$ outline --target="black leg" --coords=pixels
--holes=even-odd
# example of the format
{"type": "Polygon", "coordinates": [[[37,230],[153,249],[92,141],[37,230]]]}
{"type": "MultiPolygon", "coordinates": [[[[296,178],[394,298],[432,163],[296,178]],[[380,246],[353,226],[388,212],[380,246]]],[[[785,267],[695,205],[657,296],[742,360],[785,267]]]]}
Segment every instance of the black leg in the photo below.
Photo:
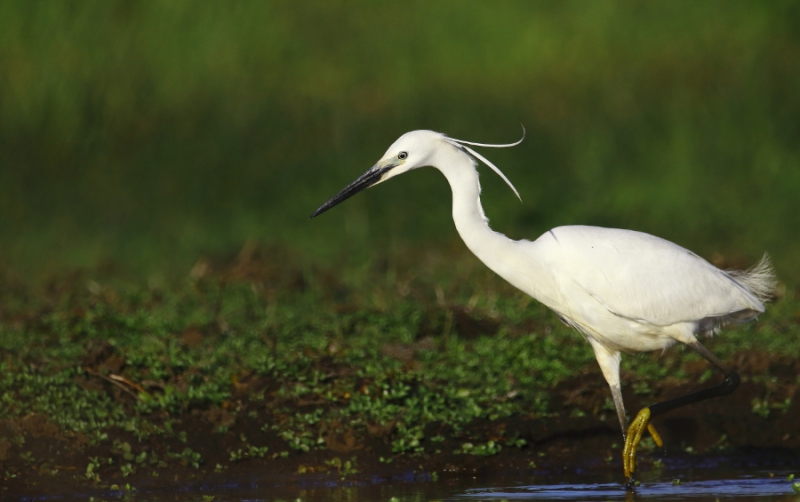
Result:
{"type": "Polygon", "coordinates": [[[645,428],[651,433],[655,442],[661,447],[661,441],[657,433],[649,421],[652,416],[659,415],[680,407],[712,398],[731,394],[740,384],[740,376],[735,370],[727,368],[724,364],[697,341],[687,345],[691,347],[725,374],[724,380],[721,384],[672,399],[654,404],[642,409],[632,422],[625,437],[625,444],[623,450],[623,466],[626,479],[626,488],[631,491],[634,485],[633,474],[636,466],[635,457],[637,447],[645,428]]]}
{"type": "Polygon", "coordinates": [[[680,407],[716,397],[724,396],[730,394],[738,388],[740,381],[740,377],[737,371],[728,368],[708,350],[698,342],[689,345],[715,366],[725,373],[725,378],[721,384],[705,389],[691,393],[669,400],[653,404],[649,406],[651,417],[662,414],[680,407]]]}

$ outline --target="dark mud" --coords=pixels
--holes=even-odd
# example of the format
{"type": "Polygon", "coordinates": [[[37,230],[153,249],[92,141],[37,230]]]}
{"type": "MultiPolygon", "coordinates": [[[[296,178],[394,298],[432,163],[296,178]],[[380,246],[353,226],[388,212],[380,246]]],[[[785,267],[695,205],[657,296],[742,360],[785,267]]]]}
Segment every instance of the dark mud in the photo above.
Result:
{"type": "MultiPolygon", "coordinates": [[[[620,435],[614,414],[602,410],[607,390],[600,375],[588,374],[571,378],[554,389],[554,402],[564,406],[552,416],[537,418],[519,416],[495,421],[475,421],[469,430],[454,432],[446,425],[429,425],[425,437],[441,435],[447,438],[436,446],[441,453],[393,456],[386,430],[369,430],[362,434],[344,424],[324,425],[324,448],[303,452],[290,451],[286,457],[275,453],[287,450],[285,442],[275,434],[262,430],[262,423],[240,412],[236,421],[223,410],[190,413],[179,418],[183,430],[188,431],[184,441],[153,436],[140,442],[131,431],[109,430],[111,442],[134,445],[134,452],[154,452],[159,459],[188,447],[200,454],[203,462],[194,468],[190,458],[180,458],[161,466],[149,466],[146,460],[136,465],[136,471],[123,476],[118,465],[125,457],[125,450],[110,451],[107,445],[91,446],[85,436],[65,434],[40,413],[0,422],[0,473],[4,473],[1,496],[34,499],[76,494],[82,496],[113,496],[132,486],[140,493],[170,494],[268,488],[273,497],[302,490],[307,494],[336,487],[378,485],[438,480],[459,485],[473,479],[542,479],[591,477],[616,486],[621,480],[620,435]],[[523,448],[505,448],[495,455],[483,456],[452,453],[464,443],[458,437],[482,436],[504,441],[511,433],[527,441],[523,448]],[[242,455],[241,461],[231,462],[231,452],[241,451],[243,438],[270,448],[264,457],[242,455]],[[98,465],[94,481],[86,476],[87,464],[94,458],[114,458],[114,465],[98,465]],[[226,433],[217,432],[222,423],[229,427],[226,433]],[[577,408],[585,416],[574,416],[577,408]]],[[[794,363],[751,354],[739,361],[745,370],[749,364],[769,365],[773,375],[780,375],[763,384],[746,380],[733,395],[674,411],[653,421],[666,443],[663,450],[644,443],[639,456],[639,476],[641,480],[668,481],[684,468],[723,463],[741,468],[784,470],[800,468],[800,400],[793,399],[796,391],[794,363]],[[790,403],[767,411],[758,407],[768,395],[773,402],[790,403]]],[[[659,399],[672,397],[695,388],[691,384],[671,385],[667,382],[655,390],[659,399]]],[[[629,390],[624,397],[630,411],[648,403],[629,390]]],[[[296,402],[298,411],[308,407],[310,403],[296,402]]]]}
{"type": "MultiPolygon", "coordinates": [[[[372,500],[384,488],[430,482],[447,490],[426,492],[427,499],[527,481],[550,487],[555,482],[621,487],[621,435],[607,385],[582,339],[563,337],[554,350],[566,368],[583,368],[542,392],[547,398],[546,416],[524,406],[506,418],[474,420],[461,428],[434,419],[423,427],[422,453],[392,453],[403,415],[353,425],[334,413],[310,424],[307,437],[317,442],[303,452],[272,427],[295,415],[346,407],[350,394],[377,395],[377,388],[341,356],[346,337],[334,336],[339,330],[353,337],[371,335],[343,321],[318,330],[327,348],[315,351],[304,345],[309,369],[325,376],[327,388],[298,396],[280,390],[295,387],[301,376],[236,367],[221,376],[208,372],[210,357],[191,367],[162,363],[166,348],[134,365],[131,356],[153,328],[145,324],[133,338],[115,338],[133,310],[156,311],[169,293],[154,289],[135,302],[126,300],[110,288],[85,289],[86,277],[78,275],[70,281],[56,281],[41,294],[6,280],[6,307],[0,310],[0,321],[19,332],[32,347],[79,347],[67,362],[57,349],[35,357],[9,351],[0,361],[11,375],[22,366],[50,368],[31,379],[77,366],[81,369],[62,384],[107,397],[130,417],[144,394],[197,393],[198,374],[214,375],[225,395],[190,403],[176,411],[154,408],[141,423],[152,426],[152,431],[127,430],[116,426],[101,429],[106,438],[91,438],[55,424],[56,405],[46,401],[37,413],[27,413],[37,396],[15,401],[13,390],[5,395],[8,419],[0,420],[0,500],[110,497],[133,492],[170,495],[247,491],[293,500],[302,489],[305,499],[325,500],[325,490],[376,487],[358,500],[372,500]],[[465,442],[485,445],[490,441],[502,446],[480,455],[463,454],[465,442]],[[154,361],[167,366],[169,376],[151,377],[147,364],[154,361]],[[565,359],[564,348],[580,343],[581,360],[565,359]],[[71,335],[62,342],[50,333],[59,326],[71,335]],[[58,322],[42,323],[53,310],[58,322]]],[[[737,476],[750,472],[800,472],[800,361],[774,351],[742,350],[720,356],[742,374],[742,384],[732,395],[685,407],[653,419],[666,445],[662,450],[646,439],[639,449],[637,477],[644,483],[670,482],[691,470],[706,469],[711,480],[735,467],[737,476]]],[[[315,288],[338,314],[364,310],[366,301],[348,293],[339,276],[324,269],[304,274],[296,267],[267,266],[288,261],[268,255],[258,259],[254,248],[246,246],[238,255],[215,265],[200,261],[193,269],[187,312],[214,312],[213,319],[199,326],[189,314],[164,330],[176,354],[217,353],[223,342],[234,338],[227,325],[238,325],[240,334],[261,322],[255,302],[263,300],[266,312],[278,294],[298,294],[315,288]],[[226,313],[223,303],[235,301],[242,284],[251,295],[226,313]]],[[[473,298],[475,291],[440,290],[435,283],[407,288],[412,279],[398,279],[377,296],[409,298],[414,312],[423,312],[413,340],[377,342],[383,373],[424,375],[420,352],[442,350],[443,333],[449,332],[470,344],[538,333],[550,340],[552,319],[543,315],[510,319],[488,314],[496,307],[446,301],[441,298],[473,298]]],[[[653,362],[681,378],[622,371],[623,397],[630,416],[646,405],[718,383],[722,375],[710,375],[707,362],[682,358],[673,350],[653,362]]],[[[760,325],[760,336],[793,340],[798,323],[796,303],[787,301],[774,307],[785,313],[760,325]]],[[[278,345],[277,332],[256,333],[263,352],[278,345]]],[[[494,399],[518,397],[528,389],[516,387],[494,399]]],[[[298,316],[312,316],[298,299],[298,316]]],[[[508,291],[517,311],[526,308],[508,291]]],[[[380,283],[366,275],[365,284],[380,283]]]]}

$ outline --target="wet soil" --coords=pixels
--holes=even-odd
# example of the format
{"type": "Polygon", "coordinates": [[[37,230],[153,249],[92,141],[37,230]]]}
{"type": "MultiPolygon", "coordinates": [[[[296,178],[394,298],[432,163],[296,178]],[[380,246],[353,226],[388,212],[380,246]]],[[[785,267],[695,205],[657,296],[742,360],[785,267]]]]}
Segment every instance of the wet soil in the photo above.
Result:
{"type": "MultiPolygon", "coordinates": [[[[303,452],[290,451],[286,457],[276,453],[288,450],[286,443],[273,432],[262,430],[263,422],[245,412],[252,403],[244,400],[236,419],[224,409],[196,411],[180,417],[178,422],[187,433],[184,441],[153,436],[140,442],[131,431],[109,430],[109,440],[93,447],[84,435],[64,433],[44,415],[33,414],[0,423],[0,498],[69,493],[102,493],[114,484],[159,492],[200,483],[208,487],[236,480],[260,479],[262,484],[329,487],[368,479],[372,483],[388,482],[401,477],[416,480],[495,476],[515,471],[527,474],[587,469],[621,478],[620,433],[615,414],[603,408],[608,392],[601,375],[589,372],[566,380],[553,389],[554,414],[545,417],[523,416],[473,422],[469,429],[455,432],[447,424],[430,424],[424,432],[427,439],[441,434],[447,440],[426,445],[426,454],[393,456],[388,436],[392,426],[359,431],[344,424],[323,424],[324,448],[303,452]],[[153,452],[159,459],[188,447],[201,455],[202,462],[195,468],[189,459],[178,459],[157,466],[132,461],[135,471],[123,476],[118,464],[124,461],[125,451],[108,451],[114,440],[119,444],[129,443],[135,452],[153,452]],[[499,443],[516,434],[527,442],[523,448],[505,447],[492,457],[452,453],[469,437],[492,437],[499,443]],[[232,463],[231,453],[241,449],[245,438],[251,443],[269,447],[263,458],[254,455],[232,463]],[[87,466],[93,458],[115,458],[114,464],[97,466],[95,480],[86,479],[87,466]],[[219,425],[227,426],[227,432],[219,433],[219,425]]],[[[639,457],[640,472],[647,472],[663,454],[698,456],[766,451],[787,468],[800,465],[800,399],[794,399],[797,388],[797,362],[749,352],[737,360],[745,378],[735,394],[679,409],[653,420],[665,443],[664,450],[643,445],[639,457]],[[765,371],[774,376],[764,383],[747,379],[747,370],[765,371]]],[[[712,379],[702,384],[662,382],[645,399],[629,389],[623,395],[629,410],[635,410],[656,400],[666,399],[715,383],[712,379]]],[[[298,401],[294,404],[300,412],[313,404],[298,401]]]]}

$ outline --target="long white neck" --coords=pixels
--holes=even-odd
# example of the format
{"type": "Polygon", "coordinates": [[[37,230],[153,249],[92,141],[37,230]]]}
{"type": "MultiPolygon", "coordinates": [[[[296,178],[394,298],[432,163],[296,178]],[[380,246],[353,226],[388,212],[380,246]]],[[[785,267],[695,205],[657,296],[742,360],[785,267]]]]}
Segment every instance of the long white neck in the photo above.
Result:
{"type": "Polygon", "coordinates": [[[480,202],[480,187],[477,170],[471,159],[464,153],[449,145],[448,148],[441,148],[431,160],[431,164],[442,172],[449,182],[452,191],[453,201],[452,213],[456,228],[466,245],[484,264],[511,284],[549,306],[558,305],[555,300],[556,290],[547,267],[539,255],[536,244],[528,241],[515,241],[491,229],[480,202]]]}
{"type": "Polygon", "coordinates": [[[456,229],[467,246],[480,260],[497,273],[510,281],[500,259],[504,255],[503,251],[514,246],[515,242],[504,235],[493,231],[489,226],[480,201],[480,186],[477,171],[471,159],[464,153],[448,145],[449,148],[442,148],[431,164],[441,171],[447,179],[451,187],[453,200],[452,213],[456,229]]]}

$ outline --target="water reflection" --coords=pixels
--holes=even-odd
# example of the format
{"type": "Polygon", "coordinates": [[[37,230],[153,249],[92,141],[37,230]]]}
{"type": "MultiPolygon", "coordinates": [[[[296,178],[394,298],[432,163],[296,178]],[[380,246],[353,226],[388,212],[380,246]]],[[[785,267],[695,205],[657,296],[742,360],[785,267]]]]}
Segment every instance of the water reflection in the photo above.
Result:
{"type": "Polygon", "coordinates": [[[645,500],[668,501],[691,500],[780,500],[795,500],[790,484],[783,475],[779,478],[770,478],[766,474],[762,477],[674,483],[664,482],[641,484],[634,493],[626,493],[619,484],[576,484],[542,485],[523,487],[501,487],[470,490],[466,493],[452,498],[452,500],[599,500],[617,500],[632,501],[645,500]]]}
{"type": "Polygon", "coordinates": [[[326,476],[276,477],[263,473],[254,474],[247,479],[230,479],[182,484],[167,491],[139,486],[136,493],[97,489],[92,493],[28,498],[23,500],[37,501],[106,500],[185,502],[197,500],[271,502],[284,501],[323,502],[404,502],[451,501],[455,502],[539,500],[633,501],[726,500],[747,501],[800,501],[793,491],[789,474],[800,474],[800,453],[788,450],[772,451],[763,450],[745,455],[731,456],[688,456],[672,455],[664,458],[657,469],[642,469],[641,483],[635,493],[627,493],[618,479],[619,471],[610,467],[598,468],[597,464],[555,468],[538,468],[534,471],[507,471],[488,477],[457,476],[440,478],[425,472],[397,472],[388,479],[382,476],[353,478],[340,481],[326,476]]]}

